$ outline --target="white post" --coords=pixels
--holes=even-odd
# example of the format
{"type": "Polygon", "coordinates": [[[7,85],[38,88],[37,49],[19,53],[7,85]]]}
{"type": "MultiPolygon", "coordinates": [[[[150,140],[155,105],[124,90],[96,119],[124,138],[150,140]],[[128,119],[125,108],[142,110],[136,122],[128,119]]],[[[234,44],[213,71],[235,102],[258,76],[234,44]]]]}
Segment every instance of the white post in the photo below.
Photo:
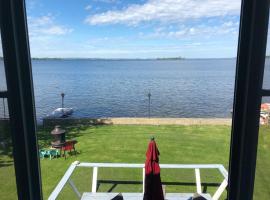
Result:
{"type": "Polygon", "coordinates": [[[226,188],[228,183],[226,179],[224,179],[220,186],[213,196],[212,199],[214,200],[218,200],[223,192],[226,188]]]}
{"type": "Polygon", "coordinates": [[[92,184],[92,193],[96,193],[97,187],[97,179],[98,171],[98,167],[93,167],[93,171],[92,184]]]}
{"type": "Polygon", "coordinates": [[[201,184],[200,171],[197,167],[195,170],[196,184],[197,189],[197,193],[200,194],[202,193],[201,186],[201,184]]]}
{"type": "Polygon", "coordinates": [[[143,194],[145,190],[145,168],[143,166],[143,194]]]}

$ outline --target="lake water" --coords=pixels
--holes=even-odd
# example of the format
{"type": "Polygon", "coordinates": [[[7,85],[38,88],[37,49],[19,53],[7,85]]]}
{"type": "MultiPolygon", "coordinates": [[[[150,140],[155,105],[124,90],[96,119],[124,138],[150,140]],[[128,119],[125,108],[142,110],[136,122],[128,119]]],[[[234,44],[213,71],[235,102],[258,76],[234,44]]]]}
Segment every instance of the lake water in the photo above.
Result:
{"type": "MultiPolygon", "coordinates": [[[[36,60],[32,61],[33,69],[34,85],[37,117],[40,119],[48,114],[58,107],[61,107],[61,92],[65,92],[65,107],[70,107],[75,108],[74,117],[148,117],[148,92],[151,91],[151,117],[229,117],[232,108],[235,73],[235,59],[188,59],[186,60],[87,60],[36,60]]],[[[1,61],[0,72],[3,78],[3,64],[1,61]]],[[[0,90],[4,88],[4,82],[2,77],[0,90]]]]}

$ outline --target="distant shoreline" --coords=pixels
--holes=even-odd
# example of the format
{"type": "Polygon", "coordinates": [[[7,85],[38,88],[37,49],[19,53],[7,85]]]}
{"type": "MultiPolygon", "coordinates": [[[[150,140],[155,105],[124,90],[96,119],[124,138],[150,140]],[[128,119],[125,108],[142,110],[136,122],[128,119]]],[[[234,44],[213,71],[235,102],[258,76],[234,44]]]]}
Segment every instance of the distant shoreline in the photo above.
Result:
{"type": "Polygon", "coordinates": [[[81,60],[98,61],[174,61],[191,60],[222,60],[233,59],[237,59],[232,57],[233,58],[32,58],[32,60],[81,60]]]}
{"type": "MultiPolygon", "coordinates": [[[[171,57],[165,58],[167,57],[155,58],[79,58],[73,57],[75,58],[60,58],[54,57],[56,58],[50,57],[32,57],[31,60],[81,60],[100,61],[149,61],[172,61],[191,60],[223,60],[232,59],[236,59],[236,57],[220,58],[193,58],[175,57],[171,57]]],[[[0,57],[0,60],[3,60],[3,57],[0,57]]],[[[270,58],[270,56],[266,56],[266,58],[270,58]]]]}
{"type": "MultiPolygon", "coordinates": [[[[33,60],[81,60],[100,61],[149,61],[156,61],[154,60],[161,61],[165,61],[190,60],[221,60],[236,59],[236,57],[218,58],[193,58],[175,57],[171,57],[165,58],[167,57],[161,58],[79,58],[73,57],[75,58],[60,58],[54,57],[56,58],[50,57],[34,57],[30,59],[33,60]]],[[[270,56],[266,56],[266,60],[270,58],[270,56]]],[[[3,60],[3,57],[0,57],[0,60],[3,60]]]]}

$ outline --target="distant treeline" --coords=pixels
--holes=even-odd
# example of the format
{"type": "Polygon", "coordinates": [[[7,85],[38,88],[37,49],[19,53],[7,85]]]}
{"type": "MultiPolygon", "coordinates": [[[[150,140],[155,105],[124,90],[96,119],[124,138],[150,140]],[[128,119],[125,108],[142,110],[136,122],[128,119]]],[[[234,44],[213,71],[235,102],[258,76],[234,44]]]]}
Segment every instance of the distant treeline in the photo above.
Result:
{"type": "Polygon", "coordinates": [[[32,60],[116,60],[114,61],[121,60],[182,60],[186,58],[181,57],[172,57],[156,58],[34,58],[36,57],[32,58],[32,60]]]}
{"type": "MultiPolygon", "coordinates": [[[[182,60],[186,58],[180,57],[170,57],[166,58],[168,57],[160,58],[40,58],[34,57],[30,59],[35,60],[112,60],[116,61],[125,60],[182,60]]],[[[0,57],[0,60],[3,60],[3,57],[0,57]]]]}
{"type": "Polygon", "coordinates": [[[186,58],[180,57],[167,57],[169,58],[166,57],[164,58],[157,58],[157,60],[182,60],[186,58]]]}
{"type": "Polygon", "coordinates": [[[64,60],[64,58],[34,58],[36,57],[32,58],[32,60],[64,60]]]}
{"type": "MultiPolygon", "coordinates": [[[[153,58],[45,58],[40,58],[34,57],[30,59],[35,60],[91,60],[93,61],[98,60],[103,61],[101,60],[108,61],[133,61],[156,60],[177,60],[194,59],[234,59],[237,57],[229,58],[186,58],[182,57],[178,56],[180,57],[171,57],[153,58]]],[[[267,55],[266,58],[270,58],[270,55],[267,55]]],[[[3,60],[3,57],[0,57],[0,60],[3,60]]]]}

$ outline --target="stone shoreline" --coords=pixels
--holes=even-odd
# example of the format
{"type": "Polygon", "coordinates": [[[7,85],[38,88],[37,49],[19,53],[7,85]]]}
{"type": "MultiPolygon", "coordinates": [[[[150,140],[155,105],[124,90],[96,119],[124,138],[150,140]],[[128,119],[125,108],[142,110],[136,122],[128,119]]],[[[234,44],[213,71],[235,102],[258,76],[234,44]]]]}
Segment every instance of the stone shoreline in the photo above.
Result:
{"type": "Polygon", "coordinates": [[[232,121],[231,118],[126,118],[122,117],[124,118],[102,118],[98,119],[84,118],[64,118],[66,119],[60,118],[55,119],[49,118],[45,118],[43,121],[43,125],[46,126],[52,126],[57,124],[61,125],[74,124],[78,124],[89,125],[87,124],[104,125],[226,125],[230,126],[232,121]]]}

